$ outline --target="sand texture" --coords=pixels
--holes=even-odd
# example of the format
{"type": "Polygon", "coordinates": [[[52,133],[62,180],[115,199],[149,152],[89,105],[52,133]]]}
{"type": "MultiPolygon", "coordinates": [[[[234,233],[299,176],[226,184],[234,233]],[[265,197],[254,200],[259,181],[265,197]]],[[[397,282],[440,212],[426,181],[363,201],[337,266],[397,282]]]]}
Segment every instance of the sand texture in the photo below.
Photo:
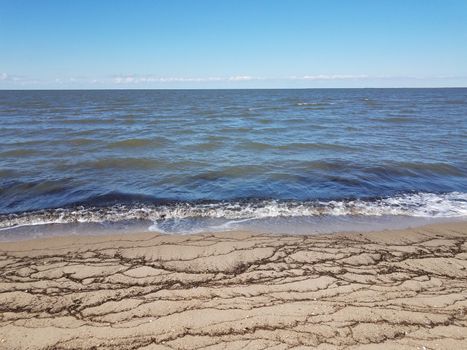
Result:
{"type": "Polygon", "coordinates": [[[238,233],[183,236],[164,236],[152,234],[56,238],[0,244],[0,349],[13,349],[249,349],[467,349],[467,221],[397,231],[309,236],[275,236],[238,233]]]}

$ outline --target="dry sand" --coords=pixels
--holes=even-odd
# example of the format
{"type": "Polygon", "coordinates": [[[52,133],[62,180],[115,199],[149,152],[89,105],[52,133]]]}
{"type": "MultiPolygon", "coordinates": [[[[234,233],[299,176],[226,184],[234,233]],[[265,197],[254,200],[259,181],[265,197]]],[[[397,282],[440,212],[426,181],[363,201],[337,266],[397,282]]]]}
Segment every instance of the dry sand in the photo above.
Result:
{"type": "Polygon", "coordinates": [[[66,237],[0,244],[0,349],[13,349],[304,349],[467,349],[467,221],[397,231],[309,236],[272,236],[241,233],[168,236],[149,234],[105,237],[66,237]]]}

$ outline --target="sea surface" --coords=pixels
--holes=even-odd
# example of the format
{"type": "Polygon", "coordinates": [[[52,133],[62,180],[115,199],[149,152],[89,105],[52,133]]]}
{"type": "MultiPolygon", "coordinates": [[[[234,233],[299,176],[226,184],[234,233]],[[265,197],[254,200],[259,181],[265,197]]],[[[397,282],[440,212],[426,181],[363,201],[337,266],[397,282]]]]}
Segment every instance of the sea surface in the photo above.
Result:
{"type": "Polygon", "coordinates": [[[300,90],[124,90],[68,91],[0,91],[0,239],[26,238],[65,232],[78,233],[99,230],[150,230],[167,233],[187,233],[211,230],[251,229],[275,232],[306,233],[372,228],[406,226],[439,220],[467,218],[467,89],[304,89],[300,90]]]}

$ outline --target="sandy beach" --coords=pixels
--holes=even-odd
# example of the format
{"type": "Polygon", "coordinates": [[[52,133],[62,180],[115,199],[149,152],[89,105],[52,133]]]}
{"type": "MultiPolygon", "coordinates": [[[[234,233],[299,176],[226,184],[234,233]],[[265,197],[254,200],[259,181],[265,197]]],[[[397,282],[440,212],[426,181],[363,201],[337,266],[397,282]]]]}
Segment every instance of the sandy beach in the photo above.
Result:
{"type": "Polygon", "coordinates": [[[411,350],[467,350],[467,0],[435,1],[280,1],[152,0],[0,1],[0,350],[411,350]]]}
{"type": "Polygon", "coordinates": [[[1,243],[0,349],[308,349],[459,349],[467,347],[467,221],[394,231],[307,236],[276,236],[245,233],[233,233],[175,236],[148,234],[57,238],[1,243]]]}

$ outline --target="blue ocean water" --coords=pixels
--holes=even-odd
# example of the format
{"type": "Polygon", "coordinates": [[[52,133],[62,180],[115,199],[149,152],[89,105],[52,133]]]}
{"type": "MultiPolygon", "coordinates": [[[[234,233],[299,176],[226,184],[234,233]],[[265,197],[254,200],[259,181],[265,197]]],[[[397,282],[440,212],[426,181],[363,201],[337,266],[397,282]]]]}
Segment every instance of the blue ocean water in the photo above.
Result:
{"type": "Polygon", "coordinates": [[[288,220],[292,218],[325,220],[329,217],[349,218],[376,217],[467,217],[467,89],[304,89],[300,90],[128,90],[74,91],[0,91],[0,229],[17,234],[31,225],[81,223],[98,224],[131,222],[149,228],[176,232],[194,228],[220,227],[227,223],[269,218],[288,220]]]}

